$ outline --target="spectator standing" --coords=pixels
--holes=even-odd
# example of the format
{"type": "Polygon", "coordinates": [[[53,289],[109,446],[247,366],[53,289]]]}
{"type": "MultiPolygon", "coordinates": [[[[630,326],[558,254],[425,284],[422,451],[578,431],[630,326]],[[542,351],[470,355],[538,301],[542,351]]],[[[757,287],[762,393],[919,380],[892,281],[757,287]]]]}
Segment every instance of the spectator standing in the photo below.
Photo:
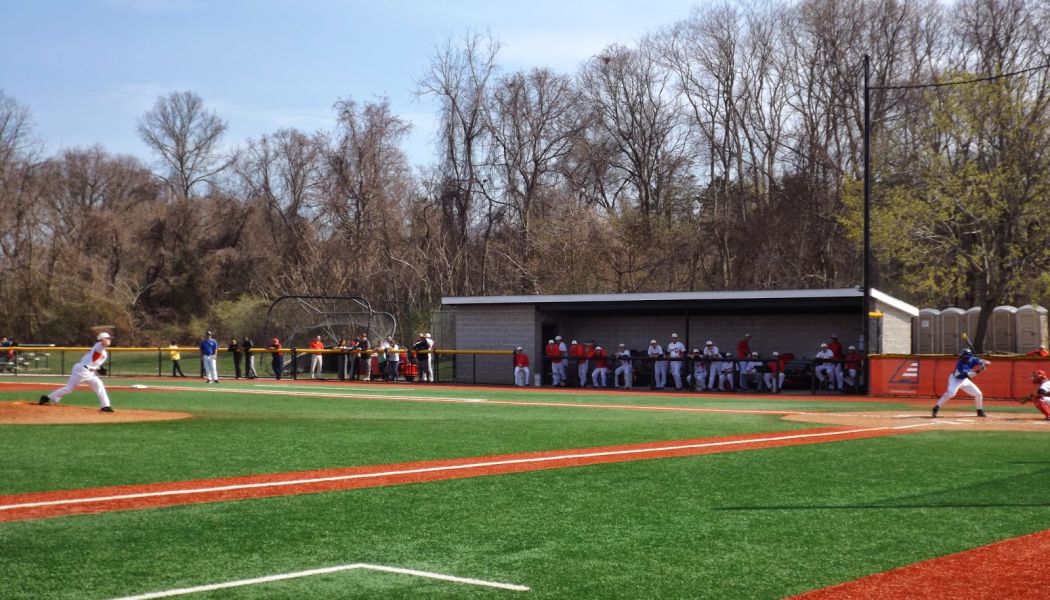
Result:
{"type": "Polygon", "coordinates": [[[233,362],[235,374],[235,379],[240,379],[242,372],[241,363],[242,355],[242,351],[238,342],[235,338],[230,341],[227,351],[231,354],[233,362]]]}
{"type": "Polygon", "coordinates": [[[275,377],[278,381],[282,378],[283,364],[282,351],[282,347],[281,343],[277,337],[273,337],[268,349],[271,353],[271,367],[275,377]]]}
{"type": "Polygon", "coordinates": [[[393,336],[388,336],[387,341],[387,347],[386,351],[387,355],[388,380],[393,381],[397,381],[399,376],[400,363],[401,359],[401,349],[393,336]]]}
{"type": "Polygon", "coordinates": [[[600,346],[595,346],[593,353],[595,367],[592,376],[592,385],[597,388],[603,388],[608,386],[608,376],[609,372],[608,353],[600,346]]]}
{"type": "Polygon", "coordinates": [[[652,362],[654,377],[654,384],[656,389],[662,389],[666,386],[667,368],[667,363],[664,348],[654,339],[652,339],[646,353],[652,362]]]}
{"type": "Polygon", "coordinates": [[[426,364],[430,379],[431,382],[436,382],[436,374],[434,366],[434,359],[436,344],[431,334],[428,332],[424,334],[424,336],[427,343],[427,353],[425,357],[426,364]]]}
{"type": "Polygon", "coordinates": [[[217,360],[218,343],[214,338],[212,332],[208,331],[205,338],[201,343],[199,348],[207,382],[208,383],[218,383],[217,360]]]}
{"type": "Polygon", "coordinates": [[[428,353],[429,345],[424,333],[420,333],[412,348],[414,352],[419,369],[419,381],[424,382],[429,381],[431,376],[430,372],[428,359],[429,355],[428,353]]]}
{"type": "Polygon", "coordinates": [[[529,359],[522,346],[518,346],[514,351],[513,357],[514,375],[515,386],[521,387],[525,387],[529,386],[530,371],[529,364],[529,359]]]}
{"type": "Polygon", "coordinates": [[[310,379],[316,379],[321,376],[323,367],[323,354],[318,350],[324,350],[324,344],[320,335],[316,335],[314,339],[309,342],[308,346],[311,351],[310,379]]]}
{"type": "Polygon", "coordinates": [[[240,345],[243,355],[245,367],[245,377],[249,379],[255,379],[257,375],[255,367],[255,356],[253,352],[254,345],[249,336],[245,336],[242,340],[240,345]]]}
{"type": "Polygon", "coordinates": [[[358,364],[357,370],[361,381],[371,381],[372,361],[371,343],[366,332],[362,332],[359,337],[357,346],[358,354],[357,356],[358,364]]]}
{"type": "Polygon", "coordinates": [[[623,387],[631,390],[633,381],[633,362],[630,350],[622,342],[618,347],[615,357],[618,365],[614,373],[614,387],[619,388],[621,375],[623,375],[623,387]]]}
{"type": "Polygon", "coordinates": [[[680,341],[677,333],[671,333],[671,341],[668,345],[667,350],[668,357],[670,361],[670,369],[675,385],[676,390],[683,390],[682,371],[686,356],[686,346],[680,341]]]}
{"type": "Polygon", "coordinates": [[[171,340],[169,346],[169,355],[172,365],[172,377],[186,377],[181,368],[181,354],[178,346],[174,340],[171,340]]]}

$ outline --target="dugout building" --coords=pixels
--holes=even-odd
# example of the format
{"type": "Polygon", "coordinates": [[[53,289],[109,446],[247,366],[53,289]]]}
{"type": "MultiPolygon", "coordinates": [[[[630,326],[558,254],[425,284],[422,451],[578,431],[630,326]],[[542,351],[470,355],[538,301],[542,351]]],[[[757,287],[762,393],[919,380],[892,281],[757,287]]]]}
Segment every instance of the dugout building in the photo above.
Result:
{"type": "MultiPolygon", "coordinates": [[[[766,358],[774,351],[793,353],[798,358],[810,358],[835,334],[844,347],[854,345],[864,349],[865,340],[873,340],[870,353],[905,354],[911,352],[912,320],[920,309],[872,288],[870,309],[882,317],[870,318],[863,314],[863,290],[854,288],[840,289],[512,296],[470,297],[444,297],[441,304],[452,335],[439,345],[460,350],[511,350],[522,345],[530,358],[534,372],[539,374],[545,342],[560,334],[567,344],[572,340],[595,342],[613,354],[620,343],[626,344],[635,356],[644,355],[651,338],[666,346],[675,332],[689,349],[700,348],[710,339],[724,352],[733,352],[745,334],[751,334],[751,348],[766,358]]],[[[456,366],[462,380],[496,384],[513,384],[513,371],[509,356],[479,356],[456,366]]]]}

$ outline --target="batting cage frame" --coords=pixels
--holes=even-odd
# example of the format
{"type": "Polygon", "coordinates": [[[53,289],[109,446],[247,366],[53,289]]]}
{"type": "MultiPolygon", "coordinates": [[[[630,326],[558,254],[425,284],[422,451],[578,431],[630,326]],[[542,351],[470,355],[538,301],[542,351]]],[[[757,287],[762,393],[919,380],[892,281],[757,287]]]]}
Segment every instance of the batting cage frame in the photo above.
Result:
{"type": "MultiPolygon", "coordinates": [[[[359,333],[367,333],[371,339],[383,339],[397,333],[397,319],[392,313],[375,310],[365,297],[353,295],[295,295],[281,295],[270,304],[263,330],[271,337],[277,337],[285,348],[304,348],[315,336],[320,335],[327,346],[335,346],[340,340],[356,338],[359,333]]],[[[309,360],[309,355],[291,353],[285,356],[284,372],[306,371],[306,365],[292,365],[293,360],[309,360]]]]}

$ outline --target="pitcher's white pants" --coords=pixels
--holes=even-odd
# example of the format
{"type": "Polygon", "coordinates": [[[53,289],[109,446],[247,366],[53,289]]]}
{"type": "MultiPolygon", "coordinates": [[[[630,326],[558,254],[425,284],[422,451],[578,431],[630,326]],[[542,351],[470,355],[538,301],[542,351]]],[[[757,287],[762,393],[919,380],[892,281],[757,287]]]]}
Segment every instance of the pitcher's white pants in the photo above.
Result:
{"type": "Polygon", "coordinates": [[[88,385],[98,397],[100,403],[100,407],[110,407],[110,401],[102,380],[98,377],[97,373],[79,363],[73,366],[70,376],[65,386],[47,395],[53,404],[58,404],[62,397],[73,391],[79,384],[84,383],[88,385]]]}

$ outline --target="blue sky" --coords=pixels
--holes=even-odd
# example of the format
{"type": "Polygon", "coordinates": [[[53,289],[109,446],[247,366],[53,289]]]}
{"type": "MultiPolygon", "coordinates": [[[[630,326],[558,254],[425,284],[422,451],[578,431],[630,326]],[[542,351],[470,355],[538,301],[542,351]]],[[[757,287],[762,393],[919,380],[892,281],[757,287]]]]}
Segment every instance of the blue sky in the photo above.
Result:
{"type": "Polygon", "coordinates": [[[347,96],[362,101],[388,96],[395,112],[413,124],[414,132],[405,145],[413,164],[430,163],[435,110],[430,102],[413,98],[412,89],[443,41],[474,31],[489,31],[503,43],[499,63],[507,70],[544,66],[571,74],[582,61],[612,43],[630,44],[646,33],[689,16],[691,1],[532,0],[528,2],[377,0],[0,0],[0,88],[30,108],[37,134],[48,153],[98,143],[111,152],[151,158],[136,132],[137,119],[165,92],[193,90],[230,125],[225,143],[235,145],[286,126],[308,131],[333,129],[332,104],[347,96]]]}

